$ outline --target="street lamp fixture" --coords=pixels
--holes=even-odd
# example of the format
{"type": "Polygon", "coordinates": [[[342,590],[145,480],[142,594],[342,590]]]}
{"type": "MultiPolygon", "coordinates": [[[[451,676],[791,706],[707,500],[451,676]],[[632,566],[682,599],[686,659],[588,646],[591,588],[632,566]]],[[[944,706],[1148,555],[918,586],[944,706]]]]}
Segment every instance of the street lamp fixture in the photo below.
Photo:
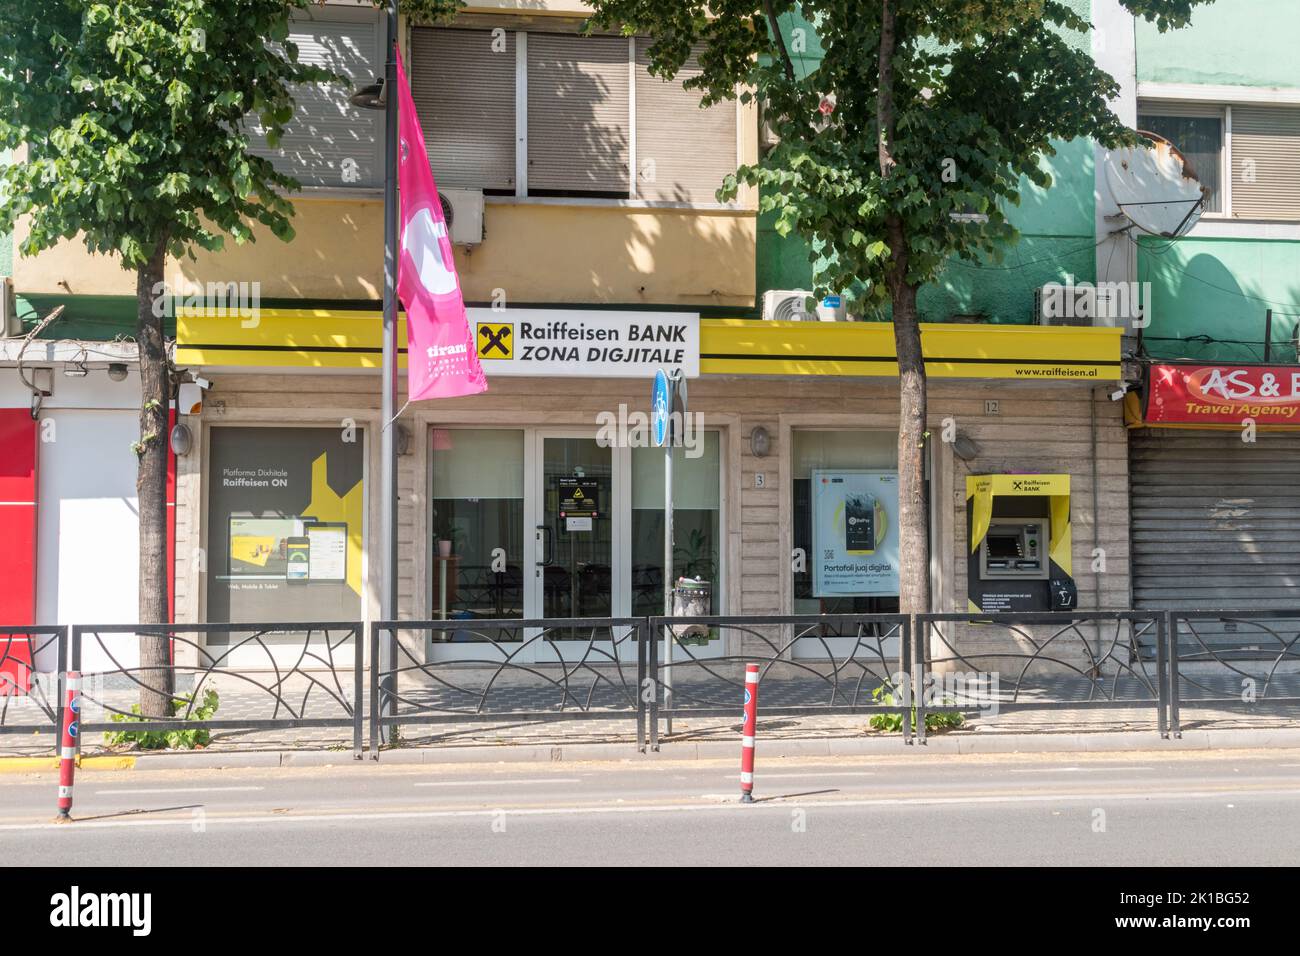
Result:
{"type": "Polygon", "coordinates": [[[385,83],[383,78],[377,78],[374,82],[363,86],[348,99],[353,106],[365,109],[382,110],[386,108],[385,83]]]}

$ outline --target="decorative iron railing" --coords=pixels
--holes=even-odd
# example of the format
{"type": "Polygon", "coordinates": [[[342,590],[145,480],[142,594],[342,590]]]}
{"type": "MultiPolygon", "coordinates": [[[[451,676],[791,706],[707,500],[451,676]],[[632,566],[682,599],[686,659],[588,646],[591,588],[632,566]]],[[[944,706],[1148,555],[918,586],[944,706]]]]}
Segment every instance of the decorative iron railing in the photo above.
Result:
{"type": "Polygon", "coordinates": [[[1181,709],[1183,705],[1247,711],[1276,711],[1300,705],[1300,609],[1265,609],[1257,610],[1169,611],[1169,688],[1168,703],[1171,732],[1181,737],[1181,709]]]}
{"type": "Polygon", "coordinates": [[[28,734],[51,733],[57,735],[60,729],[62,690],[62,676],[68,633],[67,626],[0,626],[0,733],[28,734]]]}
{"type": "MultiPolygon", "coordinates": [[[[772,716],[821,715],[897,712],[910,701],[910,625],[906,615],[838,615],[650,617],[649,672],[654,683],[649,702],[650,746],[658,750],[660,718],[671,735],[674,716],[740,718],[745,690],[743,677],[745,664],[760,663],[759,720],[772,716]]],[[[903,720],[904,742],[911,743],[910,720],[903,720]]]]}
{"type": "Polygon", "coordinates": [[[354,756],[360,757],[362,745],[363,629],[360,622],[132,625],[73,625],[69,647],[69,670],[82,672],[82,734],[112,730],[161,731],[188,729],[259,731],[290,728],[352,728],[354,756]],[[164,636],[170,641],[171,663],[164,667],[144,667],[138,661],[140,635],[164,636]],[[144,721],[131,709],[144,689],[172,696],[173,715],[144,721]],[[218,690],[219,706],[214,715],[199,720],[197,712],[209,688],[218,690]],[[167,689],[167,670],[171,670],[172,688],[167,689]]]}
{"type": "Polygon", "coordinates": [[[745,664],[761,664],[759,718],[909,712],[901,727],[904,743],[925,740],[927,714],[934,712],[1082,711],[1099,708],[1152,710],[1161,736],[1181,735],[1180,707],[1299,717],[1300,681],[1300,608],[1256,611],[1124,611],[986,614],[862,615],[656,617],[585,619],[390,621],[370,624],[368,653],[360,622],[227,624],[0,626],[0,734],[58,733],[65,671],[82,672],[81,732],[192,729],[257,732],[299,728],[351,728],[354,756],[362,753],[367,715],[372,756],[398,726],[467,724],[474,733],[489,725],[544,721],[633,722],[638,749],[658,748],[662,729],[672,735],[674,718],[741,718],[745,664]],[[170,676],[173,714],[145,721],[131,710],[143,690],[164,691],[170,676]],[[140,635],[165,636],[171,644],[170,663],[148,669],[138,662],[140,635]],[[219,708],[211,715],[198,712],[208,688],[219,690],[219,708]]]}
{"type": "Polygon", "coordinates": [[[638,749],[644,750],[643,700],[640,689],[645,676],[645,618],[520,619],[377,622],[371,625],[370,734],[371,753],[376,754],[388,727],[490,720],[496,722],[585,719],[635,721],[638,749]],[[448,646],[444,653],[432,653],[433,644],[448,646]],[[388,664],[381,663],[385,644],[389,649],[388,664]]]}
{"type": "MultiPolygon", "coordinates": [[[[976,702],[986,714],[1032,710],[1085,710],[1095,708],[1153,708],[1159,734],[1166,735],[1163,639],[1164,617],[1158,613],[1123,611],[1077,611],[1071,612],[962,613],[917,615],[918,640],[921,644],[916,681],[929,692],[919,694],[921,707],[952,690],[959,696],[962,681],[940,680],[942,674],[976,674],[984,699],[976,702]],[[1160,660],[1152,667],[1141,647],[1153,642],[1160,660]],[[990,632],[998,636],[993,642],[986,639],[990,632]]],[[[956,698],[959,708],[968,703],[956,698]]]]}

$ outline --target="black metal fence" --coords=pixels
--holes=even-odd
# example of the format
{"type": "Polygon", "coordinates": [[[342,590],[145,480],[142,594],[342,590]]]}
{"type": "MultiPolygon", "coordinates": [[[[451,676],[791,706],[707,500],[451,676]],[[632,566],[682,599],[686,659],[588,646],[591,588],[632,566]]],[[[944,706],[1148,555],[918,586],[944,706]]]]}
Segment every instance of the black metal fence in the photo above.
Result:
{"type": "Polygon", "coordinates": [[[361,622],[232,624],[0,626],[0,734],[59,733],[64,672],[83,672],[82,731],[277,731],[296,728],[350,728],[353,755],[362,755],[367,719],[372,756],[403,726],[460,725],[498,729],[502,739],[518,740],[514,725],[550,721],[597,721],[619,733],[634,728],[638,749],[657,748],[676,720],[731,718],[741,723],[745,664],[760,664],[760,717],[902,714],[891,722],[905,744],[926,739],[926,717],[937,710],[994,716],[1018,711],[1058,712],[1065,721],[1100,707],[1151,715],[1161,736],[1180,736],[1187,709],[1267,716],[1286,725],[1300,723],[1300,608],[1250,611],[1116,611],[989,614],[729,616],[580,619],[395,621],[371,623],[368,661],[361,622]],[[131,710],[142,689],[164,689],[164,671],[171,671],[173,715],[145,721],[131,710]],[[173,659],[164,667],[144,668],[138,662],[139,635],[166,636],[173,659]],[[198,711],[208,688],[219,689],[220,705],[215,715],[198,711]]]}
{"type": "Polygon", "coordinates": [[[362,747],[361,704],[363,689],[363,628],[359,622],[130,625],[73,625],[68,650],[68,670],[82,672],[82,734],[107,731],[241,730],[246,731],[304,728],[351,728],[354,755],[360,757],[362,747]],[[164,667],[143,667],[137,661],[140,635],[165,636],[170,642],[172,662],[164,667]],[[174,714],[168,718],[142,720],[132,708],[143,688],[171,695],[174,714]],[[208,689],[217,689],[220,703],[215,716],[201,717],[197,712],[208,689]],[[173,688],[166,689],[167,670],[172,672],[173,688]],[[97,713],[107,720],[88,720],[97,713]]]}
{"type": "Polygon", "coordinates": [[[482,722],[504,724],[545,720],[599,720],[634,721],[638,748],[644,750],[645,704],[641,688],[646,678],[646,618],[400,621],[377,622],[371,625],[370,752],[377,755],[382,737],[395,726],[482,722]],[[433,644],[447,645],[455,653],[436,654],[424,652],[433,644]],[[389,647],[389,663],[382,662],[381,648],[389,647]]]}
{"type": "Polygon", "coordinates": [[[0,626],[0,733],[28,734],[49,732],[57,734],[60,730],[63,663],[66,659],[67,626],[0,626]]]}
{"type": "Polygon", "coordinates": [[[1300,609],[1263,609],[1259,610],[1169,611],[1168,669],[1169,679],[1168,706],[1171,732],[1180,736],[1183,705],[1272,714],[1300,719],[1300,666],[1300,609]]]}
{"type": "MultiPolygon", "coordinates": [[[[843,715],[899,712],[911,699],[911,629],[906,615],[839,615],[652,617],[647,621],[650,635],[648,669],[651,681],[647,715],[651,748],[658,750],[660,720],[671,734],[673,717],[740,717],[745,690],[744,673],[746,664],[760,664],[759,719],[777,716],[843,715]]],[[[902,720],[903,742],[912,743],[911,720],[902,720]]]]}
{"type": "Polygon", "coordinates": [[[917,615],[918,640],[924,651],[918,655],[916,675],[920,735],[924,735],[926,707],[948,700],[959,709],[977,709],[986,714],[1032,710],[1151,709],[1160,735],[1166,736],[1165,617],[1161,612],[1105,611],[986,614],[979,612],[917,615]],[[1143,649],[1153,645],[1157,658],[1154,667],[1143,649]]]}

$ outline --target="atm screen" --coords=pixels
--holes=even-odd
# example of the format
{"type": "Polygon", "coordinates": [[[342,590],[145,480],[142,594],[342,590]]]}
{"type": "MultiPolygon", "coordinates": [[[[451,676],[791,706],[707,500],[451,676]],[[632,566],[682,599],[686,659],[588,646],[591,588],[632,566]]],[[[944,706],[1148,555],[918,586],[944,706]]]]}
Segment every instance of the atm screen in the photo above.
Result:
{"type": "Polygon", "coordinates": [[[990,532],[987,536],[987,553],[989,561],[1012,559],[1022,557],[1021,546],[1022,539],[1020,533],[1004,533],[990,532]]]}

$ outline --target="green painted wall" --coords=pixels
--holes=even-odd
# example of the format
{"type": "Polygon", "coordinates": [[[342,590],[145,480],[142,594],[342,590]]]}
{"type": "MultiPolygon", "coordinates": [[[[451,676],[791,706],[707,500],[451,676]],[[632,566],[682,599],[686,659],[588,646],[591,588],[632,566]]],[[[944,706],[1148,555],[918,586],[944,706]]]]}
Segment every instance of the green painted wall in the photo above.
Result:
{"type": "MultiPolygon", "coordinates": [[[[1012,209],[1009,217],[1021,232],[1021,240],[1007,250],[999,265],[951,264],[937,283],[922,290],[918,305],[926,321],[947,321],[957,314],[978,314],[998,323],[1032,323],[1034,288],[1072,275],[1076,281],[1095,281],[1093,145],[1089,142],[1056,143],[1057,155],[1043,161],[1053,178],[1053,187],[1044,191],[1024,180],[1020,205],[1012,209]]],[[[798,239],[777,236],[770,217],[760,217],[757,254],[757,290],[810,288],[812,270],[807,246],[798,239]]],[[[814,41],[798,66],[812,70],[819,59],[814,41]]],[[[1085,17],[1090,13],[1091,0],[1067,0],[1068,5],[1085,17]]],[[[1074,35],[1072,42],[1081,47],[1090,42],[1085,35],[1074,35]]],[[[796,27],[793,17],[782,26],[796,27]]]]}
{"type": "Polygon", "coordinates": [[[1135,32],[1138,80],[1155,82],[1300,87],[1300,4],[1295,0],[1219,0],[1195,9],[1190,27],[1161,34],[1155,26],[1138,19],[1135,32]]]}
{"type": "MultiPolygon", "coordinates": [[[[1291,342],[1300,309],[1300,242],[1275,239],[1222,239],[1186,238],[1173,245],[1144,239],[1138,258],[1138,280],[1152,283],[1152,321],[1142,340],[1152,358],[1218,361],[1262,361],[1266,310],[1274,309],[1271,360],[1289,363],[1298,360],[1291,342]]],[[[1217,85],[1300,87],[1300,3],[1295,0],[1220,0],[1195,10],[1190,28],[1161,34],[1155,27],[1138,20],[1136,28],[1137,75],[1140,81],[1217,85]]]]}
{"type": "Polygon", "coordinates": [[[1172,244],[1157,239],[1141,241],[1138,259],[1138,281],[1151,282],[1152,306],[1150,326],[1143,331],[1143,345],[1152,358],[1218,361],[1263,361],[1266,310],[1274,309],[1271,361],[1290,363],[1298,360],[1292,342],[1300,311],[1300,243],[1280,240],[1186,238],[1172,244]]]}

